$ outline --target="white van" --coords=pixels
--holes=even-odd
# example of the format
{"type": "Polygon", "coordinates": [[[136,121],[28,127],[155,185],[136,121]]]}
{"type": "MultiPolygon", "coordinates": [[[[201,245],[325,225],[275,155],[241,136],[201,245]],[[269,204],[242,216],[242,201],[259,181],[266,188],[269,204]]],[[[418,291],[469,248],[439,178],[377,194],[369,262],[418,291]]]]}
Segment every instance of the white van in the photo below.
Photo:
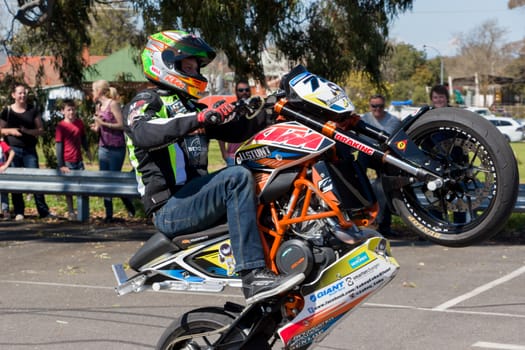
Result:
{"type": "Polygon", "coordinates": [[[63,86],[54,88],[46,89],[48,94],[47,95],[44,111],[42,114],[42,119],[48,122],[56,111],[56,101],[62,99],[84,100],[84,95],[83,91],[75,89],[70,87],[63,86]]]}

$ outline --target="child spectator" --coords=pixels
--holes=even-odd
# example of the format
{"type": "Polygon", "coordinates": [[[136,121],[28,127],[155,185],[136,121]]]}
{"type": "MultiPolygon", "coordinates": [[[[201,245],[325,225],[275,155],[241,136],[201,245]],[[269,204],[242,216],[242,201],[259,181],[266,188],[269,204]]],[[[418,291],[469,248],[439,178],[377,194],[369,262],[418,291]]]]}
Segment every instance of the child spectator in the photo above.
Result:
{"type": "MultiPolygon", "coordinates": [[[[88,147],[85,129],[83,121],[76,116],[76,106],[73,100],[67,99],[62,102],[61,112],[64,119],[57,124],[55,135],[56,147],[57,165],[60,171],[65,174],[70,172],[70,170],[84,170],[84,166],[82,158],[82,149],[83,147],[90,162],[92,157],[88,147]]],[[[66,201],[68,208],[68,220],[75,220],[75,215],[72,196],[68,195],[66,201]]]]}
{"type": "MultiPolygon", "coordinates": [[[[4,138],[0,138],[0,173],[4,172],[9,166],[14,158],[15,153],[3,139],[4,138]]],[[[9,204],[9,200],[8,193],[0,193],[1,208],[4,220],[10,220],[9,204]]]]}

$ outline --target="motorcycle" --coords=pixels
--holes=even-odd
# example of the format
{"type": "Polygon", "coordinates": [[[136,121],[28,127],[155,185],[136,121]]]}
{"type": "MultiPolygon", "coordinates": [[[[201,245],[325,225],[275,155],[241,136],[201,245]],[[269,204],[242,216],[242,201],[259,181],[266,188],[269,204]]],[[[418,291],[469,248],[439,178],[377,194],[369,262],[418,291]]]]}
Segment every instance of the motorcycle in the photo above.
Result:
{"type": "MultiPolygon", "coordinates": [[[[297,275],[300,282],[295,288],[276,296],[245,305],[228,302],[221,307],[206,307],[189,311],[176,320],[167,328],[157,344],[157,349],[270,349],[280,340],[284,349],[307,349],[319,342],[354,309],[392,280],[400,267],[391,253],[390,242],[373,229],[379,206],[370,180],[355,158],[355,154],[361,152],[382,164],[377,179],[391,208],[410,228],[423,237],[438,244],[456,247],[477,243],[498,232],[510,215],[517,196],[518,174],[514,155],[503,135],[490,123],[473,112],[452,108],[431,109],[427,107],[404,119],[399,129],[390,135],[363,122],[353,113],[354,107],[342,88],[298,66],[283,79],[283,90],[269,97],[262,103],[255,102],[246,107],[255,115],[263,109],[271,109],[278,122],[269,125],[240,147],[236,154],[236,162],[251,170],[255,180],[258,199],[257,219],[268,267],[278,274],[297,275]],[[341,129],[342,122],[352,127],[341,129]]],[[[129,278],[122,264],[113,265],[119,295],[150,290],[221,292],[226,286],[241,287],[241,278],[234,272],[235,260],[232,254],[227,225],[223,224],[206,230],[170,239],[157,232],[130,258],[129,267],[137,272],[129,278]]]]}

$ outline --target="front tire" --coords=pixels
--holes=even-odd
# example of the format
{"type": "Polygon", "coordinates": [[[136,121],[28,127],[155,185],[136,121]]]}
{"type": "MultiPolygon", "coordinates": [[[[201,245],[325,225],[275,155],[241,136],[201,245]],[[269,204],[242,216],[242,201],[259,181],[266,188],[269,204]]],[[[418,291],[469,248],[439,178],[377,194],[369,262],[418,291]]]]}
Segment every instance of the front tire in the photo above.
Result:
{"type": "MultiPolygon", "coordinates": [[[[157,344],[156,349],[161,350],[192,350],[207,349],[218,340],[222,333],[229,329],[229,325],[233,322],[234,317],[218,308],[209,308],[205,310],[195,310],[189,312],[172,322],[162,335],[157,344]]],[[[231,346],[220,347],[223,349],[239,349],[240,344],[244,341],[246,337],[241,329],[233,329],[227,340],[231,346]]]]}
{"type": "Polygon", "coordinates": [[[407,133],[420,149],[430,157],[440,162],[446,182],[443,188],[433,192],[428,190],[425,183],[416,183],[405,187],[393,193],[392,203],[397,212],[412,231],[425,238],[441,245],[454,247],[467,246],[480,242],[496,234],[502,229],[513,210],[517,197],[519,180],[516,160],[508,142],[495,126],[476,113],[456,108],[438,108],[426,112],[408,128],[407,133]]]}

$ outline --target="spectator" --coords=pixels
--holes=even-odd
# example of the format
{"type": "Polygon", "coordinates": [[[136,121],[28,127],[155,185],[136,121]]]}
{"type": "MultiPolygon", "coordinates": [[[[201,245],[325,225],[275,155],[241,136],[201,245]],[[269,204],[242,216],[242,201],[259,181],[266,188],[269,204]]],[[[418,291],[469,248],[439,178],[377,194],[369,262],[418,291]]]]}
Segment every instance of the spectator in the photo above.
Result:
{"type": "MultiPolygon", "coordinates": [[[[36,149],[38,139],[44,132],[43,125],[40,113],[36,107],[27,103],[27,87],[21,83],[15,83],[12,88],[11,93],[14,103],[2,110],[0,117],[0,126],[2,135],[6,137],[6,141],[15,152],[15,156],[11,165],[13,167],[24,168],[38,168],[39,164],[38,155],[36,149]]],[[[12,193],[12,199],[16,221],[20,221],[24,220],[25,203],[22,193],[12,193]]],[[[34,194],[35,203],[39,216],[42,218],[54,217],[49,211],[44,195],[38,194],[34,194]]]]}
{"type": "Polygon", "coordinates": [[[449,95],[447,87],[443,85],[436,85],[431,88],[430,95],[431,103],[434,108],[438,108],[447,107],[449,106],[449,95]]]}
{"type": "MultiPolygon", "coordinates": [[[[385,131],[390,134],[394,132],[399,127],[401,123],[399,119],[385,111],[385,97],[379,94],[375,94],[369,98],[369,105],[370,111],[364,114],[361,118],[364,122],[377,128],[385,131]]],[[[385,197],[381,184],[381,180],[378,174],[378,178],[373,183],[373,187],[379,203],[380,208],[377,220],[378,225],[378,230],[383,236],[390,237],[397,235],[391,228],[391,212],[385,197]]],[[[358,156],[358,161],[364,169],[370,168],[377,169],[382,165],[372,162],[372,158],[360,152],[358,156]]]]}
{"type": "Polygon", "coordinates": [[[120,95],[115,87],[111,86],[109,88],[109,98],[110,98],[115,101],[118,102],[119,106],[123,107],[122,106],[121,99],[120,95]]]}
{"type": "MultiPolygon", "coordinates": [[[[430,94],[430,98],[432,103],[432,108],[437,108],[450,107],[449,102],[449,95],[447,87],[443,85],[436,85],[431,88],[430,94]]],[[[450,155],[453,160],[457,163],[463,166],[463,165],[468,164],[468,156],[464,152],[462,148],[463,147],[455,146],[450,150],[450,155]]],[[[453,212],[453,219],[454,223],[458,224],[465,223],[467,218],[466,212],[453,212]]],[[[434,215],[441,217],[443,217],[443,213],[436,211],[438,210],[433,210],[434,215]]],[[[439,139],[435,138],[434,139],[435,142],[439,141],[439,139]]]]}
{"type": "MultiPolygon", "coordinates": [[[[99,147],[98,151],[99,163],[99,170],[112,171],[121,171],[126,154],[126,149],[123,128],[122,112],[119,101],[112,99],[109,83],[104,80],[99,80],[92,83],[93,98],[96,103],[96,111],[94,117],[94,124],[90,125],[92,130],[99,133],[99,147]]],[[[112,198],[104,197],[105,217],[104,222],[113,222],[113,207],[112,198]]],[[[123,197],[122,200],[128,212],[129,217],[135,216],[135,209],[131,200],[123,197]]]]}
{"type": "MultiPolygon", "coordinates": [[[[3,173],[10,165],[15,157],[15,153],[4,140],[3,138],[0,138],[0,173],[3,173]]],[[[0,199],[2,214],[4,220],[10,220],[9,203],[9,198],[8,193],[4,193],[0,192],[0,199]]]]}
{"type": "MultiPolygon", "coordinates": [[[[57,124],[55,135],[56,147],[57,165],[60,171],[65,174],[70,172],[70,170],[84,170],[84,166],[82,156],[82,149],[83,147],[90,162],[92,157],[88,147],[84,124],[81,119],[77,118],[76,111],[76,106],[73,100],[67,99],[62,102],[61,112],[64,119],[57,124]]],[[[75,220],[75,214],[72,196],[67,195],[66,200],[68,211],[68,220],[75,220]]]]}
{"type": "MultiPolygon", "coordinates": [[[[218,141],[222,156],[227,166],[235,165],[235,153],[242,143],[227,143],[222,141],[218,141]]],[[[248,81],[244,80],[239,80],[236,84],[235,89],[235,93],[238,100],[246,100],[250,98],[251,94],[250,87],[248,81]]]]}

